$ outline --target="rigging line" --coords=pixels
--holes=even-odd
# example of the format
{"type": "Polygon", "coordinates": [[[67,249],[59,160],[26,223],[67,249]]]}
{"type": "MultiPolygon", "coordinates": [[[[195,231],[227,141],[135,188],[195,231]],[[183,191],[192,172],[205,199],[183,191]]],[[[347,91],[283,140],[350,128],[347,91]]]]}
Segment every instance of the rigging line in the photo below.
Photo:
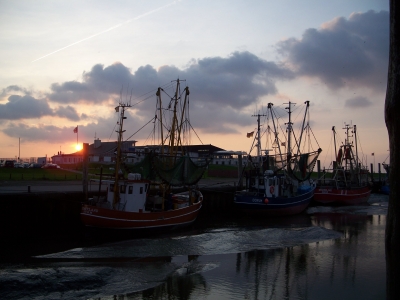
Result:
{"type": "MultiPolygon", "coordinates": [[[[133,107],[149,99],[154,97],[155,94],[152,94],[150,95],[146,98],[130,106],[131,107],[133,107]]],[[[128,108],[129,110],[129,107],[128,108]]]]}
{"type": "Polygon", "coordinates": [[[112,131],[108,140],[109,142],[110,140],[112,135],[115,131],[115,129],[117,125],[118,122],[117,122],[114,127],[112,131]]]}
{"type": "Polygon", "coordinates": [[[309,129],[311,132],[314,138],[316,143],[317,143],[319,149],[320,148],[321,148],[318,142],[318,141],[315,136],[310,126],[309,129]]]}
{"type": "Polygon", "coordinates": [[[390,152],[383,162],[384,164],[388,158],[389,158],[390,154],[390,152]]]}
{"type": "Polygon", "coordinates": [[[359,142],[359,144],[361,149],[361,153],[364,157],[364,154],[361,143],[360,138],[358,133],[357,135],[357,139],[359,142]]]}
{"type": "Polygon", "coordinates": [[[151,122],[154,120],[155,120],[155,118],[151,118],[153,119],[149,120],[149,122],[148,122],[139,129],[128,138],[124,140],[127,141],[134,135],[146,126],[151,122]]]}
{"type": "MultiPolygon", "coordinates": [[[[153,97],[155,94],[158,88],[156,89],[154,89],[139,96],[131,100],[136,101],[136,99],[139,99],[146,95],[150,94],[152,94],[148,96],[144,99],[136,103],[131,106],[132,107],[144,101],[148,100],[148,99],[153,97]]],[[[168,84],[161,85],[160,88],[165,88],[169,85],[171,85],[171,83],[166,83],[168,84]]]]}
{"type": "Polygon", "coordinates": [[[188,123],[190,127],[191,129],[192,127],[192,129],[200,141],[203,146],[204,144],[201,140],[197,133],[194,129],[190,123],[189,121],[188,123]]]}
{"type": "Polygon", "coordinates": [[[152,130],[149,134],[145,140],[143,144],[146,145],[148,140],[149,140],[152,135],[153,135],[154,131],[152,130]]]}
{"type": "MultiPolygon", "coordinates": [[[[327,162],[328,156],[330,151],[328,150],[331,150],[331,154],[330,154],[332,158],[332,152],[334,152],[334,147],[332,147],[333,141],[333,136],[332,134],[330,141],[330,143],[326,152],[325,158],[324,158],[323,162],[324,166],[327,162]]],[[[328,166],[328,168],[332,165],[333,168],[332,161],[331,159],[330,162],[328,166]]],[[[336,153],[334,153],[333,158],[334,156],[334,160],[336,160],[336,153]]]]}

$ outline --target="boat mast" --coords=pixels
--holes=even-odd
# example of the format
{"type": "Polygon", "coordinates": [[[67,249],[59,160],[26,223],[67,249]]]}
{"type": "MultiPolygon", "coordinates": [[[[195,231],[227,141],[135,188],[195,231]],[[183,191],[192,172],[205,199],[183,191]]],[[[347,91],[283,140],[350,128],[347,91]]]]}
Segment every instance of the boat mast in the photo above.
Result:
{"type": "Polygon", "coordinates": [[[263,116],[267,116],[263,114],[258,114],[256,115],[252,115],[252,117],[257,117],[257,158],[259,170],[262,174],[262,161],[261,144],[261,139],[260,130],[261,132],[260,117],[263,116]]]}
{"type": "Polygon", "coordinates": [[[349,133],[350,125],[346,124],[345,123],[345,128],[342,128],[346,130],[346,137],[344,150],[343,155],[344,157],[346,162],[345,169],[349,169],[349,166],[347,165],[350,165],[350,169],[352,168],[351,159],[351,148],[350,137],[349,133]],[[348,162],[348,159],[350,159],[350,162],[348,162]],[[349,154],[349,155],[346,154],[350,153],[349,154]]]}
{"type": "Polygon", "coordinates": [[[170,135],[169,154],[171,156],[176,156],[177,151],[178,143],[180,139],[180,131],[178,128],[177,109],[178,101],[180,98],[180,80],[178,79],[175,81],[177,82],[175,94],[172,100],[174,101],[173,116],[170,135]],[[178,134],[178,137],[176,137],[176,134],[178,134]]]}
{"type": "MultiPolygon", "coordinates": [[[[185,90],[185,96],[183,105],[182,109],[180,122],[178,132],[178,145],[181,145],[182,147],[182,128],[183,126],[186,109],[186,105],[188,101],[188,97],[190,93],[189,91],[189,87],[187,87],[183,90],[185,90]]],[[[182,151],[183,153],[183,148],[182,151]]]]}
{"type": "Polygon", "coordinates": [[[291,151],[291,141],[292,127],[293,123],[291,121],[291,112],[292,114],[291,107],[293,105],[295,105],[296,104],[289,101],[289,106],[284,109],[288,109],[289,118],[289,122],[284,124],[287,125],[288,138],[287,157],[287,165],[289,169],[290,167],[291,151]]]}
{"type": "Polygon", "coordinates": [[[278,134],[274,118],[273,110],[272,109],[273,103],[268,103],[268,109],[270,110],[272,122],[273,122],[274,131],[274,135],[275,137],[274,141],[277,145],[279,152],[280,159],[282,162],[282,157],[281,146],[278,139],[278,134]]]}
{"type": "Polygon", "coordinates": [[[126,118],[124,115],[126,107],[127,108],[131,106],[130,104],[125,104],[121,102],[119,104],[115,109],[116,112],[120,112],[119,123],[118,121],[119,126],[118,131],[116,131],[118,134],[117,148],[116,159],[115,176],[114,189],[113,206],[115,210],[117,203],[119,203],[120,197],[119,190],[120,192],[119,185],[119,173],[121,166],[121,157],[121,149],[123,138],[123,132],[125,132],[125,130],[123,130],[123,122],[126,118]]]}
{"type": "MultiPolygon", "coordinates": [[[[304,126],[305,122],[309,107],[309,102],[308,100],[303,103],[306,104],[306,108],[303,120],[301,131],[299,142],[297,148],[297,155],[301,154],[300,153],[300,150],[302,138],[304,130],[304,126]]],[[[290,118],[290,113],[289,116],[290,118]]],[[[289,105],[290,107],[290,104],[289,105]]]]}
{"type": "Polygon", "coordinates": [[[334,141],[335,152],[335,156],[337,155],[337,151],[336,140],[336,135],[335,126],[332,126],[333,135],[334,141]]]}
{"type": "Polygon", "coordinates": [[[161,92],[162,88],[159,87],[156,93],[157,98],[157,102],[159,106],[159,119],[161,139],[161,154],[164,154],[164,146],[163,129],[162,111],[162,107],[161,92]]]}
{"type": "Polygon", "coordinates": [[[356,157],[356,168],[360,167],[362,166],[359,166],[358,154],[357,141],[356,129],[356,125],[354,125],[354,137],[355,141],[356,157]]]}

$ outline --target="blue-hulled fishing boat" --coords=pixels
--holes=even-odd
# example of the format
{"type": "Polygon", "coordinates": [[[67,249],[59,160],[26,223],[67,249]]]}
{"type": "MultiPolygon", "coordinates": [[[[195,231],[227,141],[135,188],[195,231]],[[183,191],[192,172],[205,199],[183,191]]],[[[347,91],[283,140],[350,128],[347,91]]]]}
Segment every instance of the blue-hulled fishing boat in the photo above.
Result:
{"type": "Polygon", "coordinates": [[[310,177],[318,157],[322,150],[318,147],[315,151],[311,147],[310,138],[312,133],[307,117],[309,113],[309,101],[306,101],[304,117],[299,136],[295,136],[293,130],[293,125],[291,117],[292,108],[296,103],[289,102],[286,108],[289,118],[282,140],[279,138],[277,116],[272,103],[268,103],[268,114],[257,114],[257,132],[250,153],[255,147],[257,150],[257,157],[248,156],[248,162],[242,176],[245,177],[246,186],[245,189],[237,191],[234,198],[234,203],[237,208],[252,214],[259,214],[271,216],[278,216],[291,215],[299,213],[306,209],[314,195],[315,185],[310,177]],[[261,137],[264,133],[270,137],[272,150],[262,150],[261,145],[261,137]],[[268,126],[266,130],[261,133],[260,117],[267,117],[268,122],[272,121],[272,127],[268,126]],[[303,145],[306,141],[310,151],[302,152],[303,145]]]}

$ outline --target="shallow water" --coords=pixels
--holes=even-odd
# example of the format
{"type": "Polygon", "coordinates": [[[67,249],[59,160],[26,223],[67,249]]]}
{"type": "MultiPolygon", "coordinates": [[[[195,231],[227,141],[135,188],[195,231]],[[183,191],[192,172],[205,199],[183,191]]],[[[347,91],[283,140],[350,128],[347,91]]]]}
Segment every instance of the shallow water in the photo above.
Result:
{"type": "Polygon", "coordinates": [[[154,237],[125,240],[88,247],[73,248],[62,252],[40,255],[23,263],[2,264],[0,271],[0,295],[5,299],[112,299],[116,296],[126,299],[385,299],[385,262],[384,239],[388,196],[383,195],[372,195],[368,206],[339,207],[310,207],[305,214],[289,218],[270,220],[254,219],[224,220],[178,232],[154,237]]]}

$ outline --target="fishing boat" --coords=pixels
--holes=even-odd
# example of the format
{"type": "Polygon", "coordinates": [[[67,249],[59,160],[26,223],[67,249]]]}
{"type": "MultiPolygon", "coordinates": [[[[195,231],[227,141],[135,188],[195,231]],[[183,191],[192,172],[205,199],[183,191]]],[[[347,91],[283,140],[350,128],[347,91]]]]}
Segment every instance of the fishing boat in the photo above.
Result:
{"type": "Polygon", "coordinates": [[[369,173],[367,167],[364,167],[359,159],[358,153],[357,130],[356,125],[352,126],[346,123],[344,128],[346,135],[345,141],[337,151],[336,142],[336,134],[335,127],[332,128],[334,139],[336,158],[332,163],[332,169],[325,170],[321,178],[318,179],[317,186],[314,195],[314,201],[318,203],[327,204],[354,205],[367,202],[371,193],[371,188],[368,181],[369,173]]]}
{"type": "Polygon", "coordinates": [[[386,172],[386,177],[381,187],[380,186],[380,191],[381,193],[389,195],[390,193],[389,174],[390,176],[390,164],[388,163],[383,162],[382,165],[386,172]]]}
{"type": "Polygon", "coordinates": [[[289,119],[282,139],[279,138],[277,116],[272,103],[268,103],[268,115],[257,114],[257,131],[250,152],[256,147],[257,153],[256,157],[248,156],[248,161],[244,173],[246,185],[245,189],[236,192],[234,198],[234,203],[238,209],[251,214],[260,214],[270,216],[282,216],[298,214],[305,210],[310,203],[316,186],[310,177],[319,155],[322,150],[319,146],[316,150],[312,149],[310,138],[311,138],[309,122],[306,118],[309,114],[309,101],[305,101],[305,111],[299,136],[295,136],[291,116],[295,103],[289,102],[286,108],[289,119]],[[272,149],[261,150],[261,132],[260,117],[267,117],[268,122],[272,121],[273,127],[268,126],[265,132],[270,137],[272,149]],[[306,140],[309,147],[308,151],[300,151],[305,147],[303,145],[306,140]]]}
{"type": "Polygon", "coordinates": [[[132,105],[120,102],[115,109],[119,114],[119,124],[116,154],[116,162],[114,179],[102,181],[107,184],[107,191],[105,196],[92,198],[82,205],[80,217],[84,225],[98,228],[140,230],[141,231],[150,230],[173,229],[190,225],[195,221],[202,206],[203,196],[196,184],[206,168],[205,164],[201,165],[195,164],[184,150],[182,134],[187,121],[189,90],[187,86],[181,94],[179,79],[176,84],[175,95],[169,99],[169,110],[162,107],[161,94],[163,89],[159,88],[157,94],[157,112],[152,123],[162,130],[171,125],[167,129],[167,134],[161,133],[161,144],[149,151],[139,168],[140,172],[129,172],[126,179],[120,169],[125,166],[121,145],[123,140],[123,123],[126,118],[125,111],[132,105]],[[167,110],[172,118],[171,123],[167,124],[163,121],[167,110]]]}

